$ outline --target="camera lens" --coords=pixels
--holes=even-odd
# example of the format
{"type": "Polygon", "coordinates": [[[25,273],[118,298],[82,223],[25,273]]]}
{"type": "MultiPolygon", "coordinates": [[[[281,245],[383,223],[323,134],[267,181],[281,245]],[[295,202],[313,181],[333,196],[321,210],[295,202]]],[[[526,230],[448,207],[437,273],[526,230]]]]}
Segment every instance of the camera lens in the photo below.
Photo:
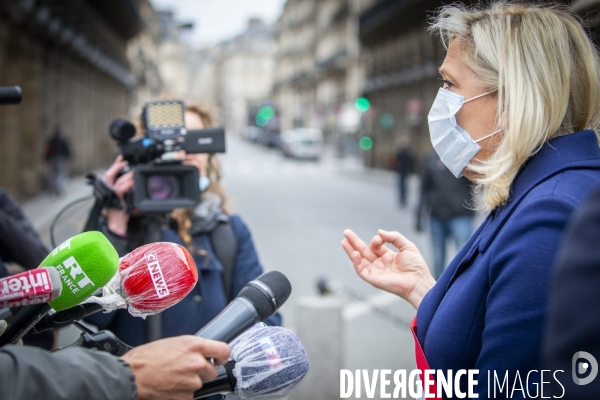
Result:
{"type": "Polygon", "coordinates": [[[156,175],[149,177],[147,183],[147,188],[149,197],[153,200],[168,200],[174,198],[176,194],[176,189],[177,185],[174,177],[169,175],[156,175]]]}

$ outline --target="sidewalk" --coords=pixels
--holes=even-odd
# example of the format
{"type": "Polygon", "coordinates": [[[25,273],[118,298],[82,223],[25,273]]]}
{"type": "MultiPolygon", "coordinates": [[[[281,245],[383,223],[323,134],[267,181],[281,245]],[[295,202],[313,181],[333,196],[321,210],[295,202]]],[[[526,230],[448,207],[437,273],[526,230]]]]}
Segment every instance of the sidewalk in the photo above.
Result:
{"type": "MultiPolygon", "coordinates": [[[[22,209],[40,235],[43,241],[50,247],[49,229],[52,221],[57,214],[64,206],[75,200],[92,194],[92,188],[86,184],[86,180],[84,176],[78,176],[74,177],[70,177],[66,187],[65,194],[59,197],[47,193],[43,193],[33,198],[27,200],[21,203],[22,209]]],[[[104,170],[100,170],[95,172],[100,174],[104,170]]]]}

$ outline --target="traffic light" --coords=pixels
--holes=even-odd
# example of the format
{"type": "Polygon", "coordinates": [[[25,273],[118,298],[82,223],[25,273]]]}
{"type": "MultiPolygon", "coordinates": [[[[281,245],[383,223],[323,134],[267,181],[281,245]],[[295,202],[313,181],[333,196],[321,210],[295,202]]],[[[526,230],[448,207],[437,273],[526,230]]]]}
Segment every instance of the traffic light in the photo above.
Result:
{"type": "Polygon", "coordinates": [[[354,105],[357,111],[363,113],[369,110],[370,106],[370,103],[368,99],[363,97],[358,97],[360,98],[357,98],[354,105]]]}
{"type": "Polygon", "coordinates": [[[275,111],[273,107],[269,106],[262,106],[259,110],[255,118],[255,121],[257,125],[262,127],[266,126],[271,119],[275,116],[275,111]]]}

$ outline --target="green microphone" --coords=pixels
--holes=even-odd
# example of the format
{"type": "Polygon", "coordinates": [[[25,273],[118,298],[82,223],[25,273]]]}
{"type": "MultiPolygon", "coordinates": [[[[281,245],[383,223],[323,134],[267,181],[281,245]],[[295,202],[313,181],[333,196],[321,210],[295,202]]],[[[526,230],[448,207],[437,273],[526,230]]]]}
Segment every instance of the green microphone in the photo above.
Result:
{"type": "Polygon", "coordinates": [[[58,273],[62,284],[62,291],[59,297],[48,303],[27,306],[17,313],[4,334],[0,338],[0,346],[9,343],[15,343],[34,327],[50,310],[60,311],[77,305],[92,295],[95,291],[108,283],[118,271],[119,259],[117,252],[113,246],[101,232],[91,231],[74,236],[57,247],[42,261],[39,267],[55,268],[58,273]]]}

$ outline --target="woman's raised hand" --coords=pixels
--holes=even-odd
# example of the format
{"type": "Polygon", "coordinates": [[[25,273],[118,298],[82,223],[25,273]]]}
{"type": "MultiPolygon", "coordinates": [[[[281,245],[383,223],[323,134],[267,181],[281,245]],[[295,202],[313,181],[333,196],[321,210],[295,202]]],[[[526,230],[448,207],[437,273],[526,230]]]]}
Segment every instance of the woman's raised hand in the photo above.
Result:
{"type": "Polygon", "coordinates": [[[374,236],[369,245],[364,242],[352,230],[344,230],[345,239],[340,243],[350,258],[358,274],[362,279],[376,287],[397,295],[408,301],[417,309],[422,299],[435,283],[435,280],[431,274],[427,265],[420,252],[415,245],[398,232],[390,232],[379,230],[378,235],[374,236]],[[389,243],[398,249],[398,253],[385,246],[385,243],[389,243]]]}

